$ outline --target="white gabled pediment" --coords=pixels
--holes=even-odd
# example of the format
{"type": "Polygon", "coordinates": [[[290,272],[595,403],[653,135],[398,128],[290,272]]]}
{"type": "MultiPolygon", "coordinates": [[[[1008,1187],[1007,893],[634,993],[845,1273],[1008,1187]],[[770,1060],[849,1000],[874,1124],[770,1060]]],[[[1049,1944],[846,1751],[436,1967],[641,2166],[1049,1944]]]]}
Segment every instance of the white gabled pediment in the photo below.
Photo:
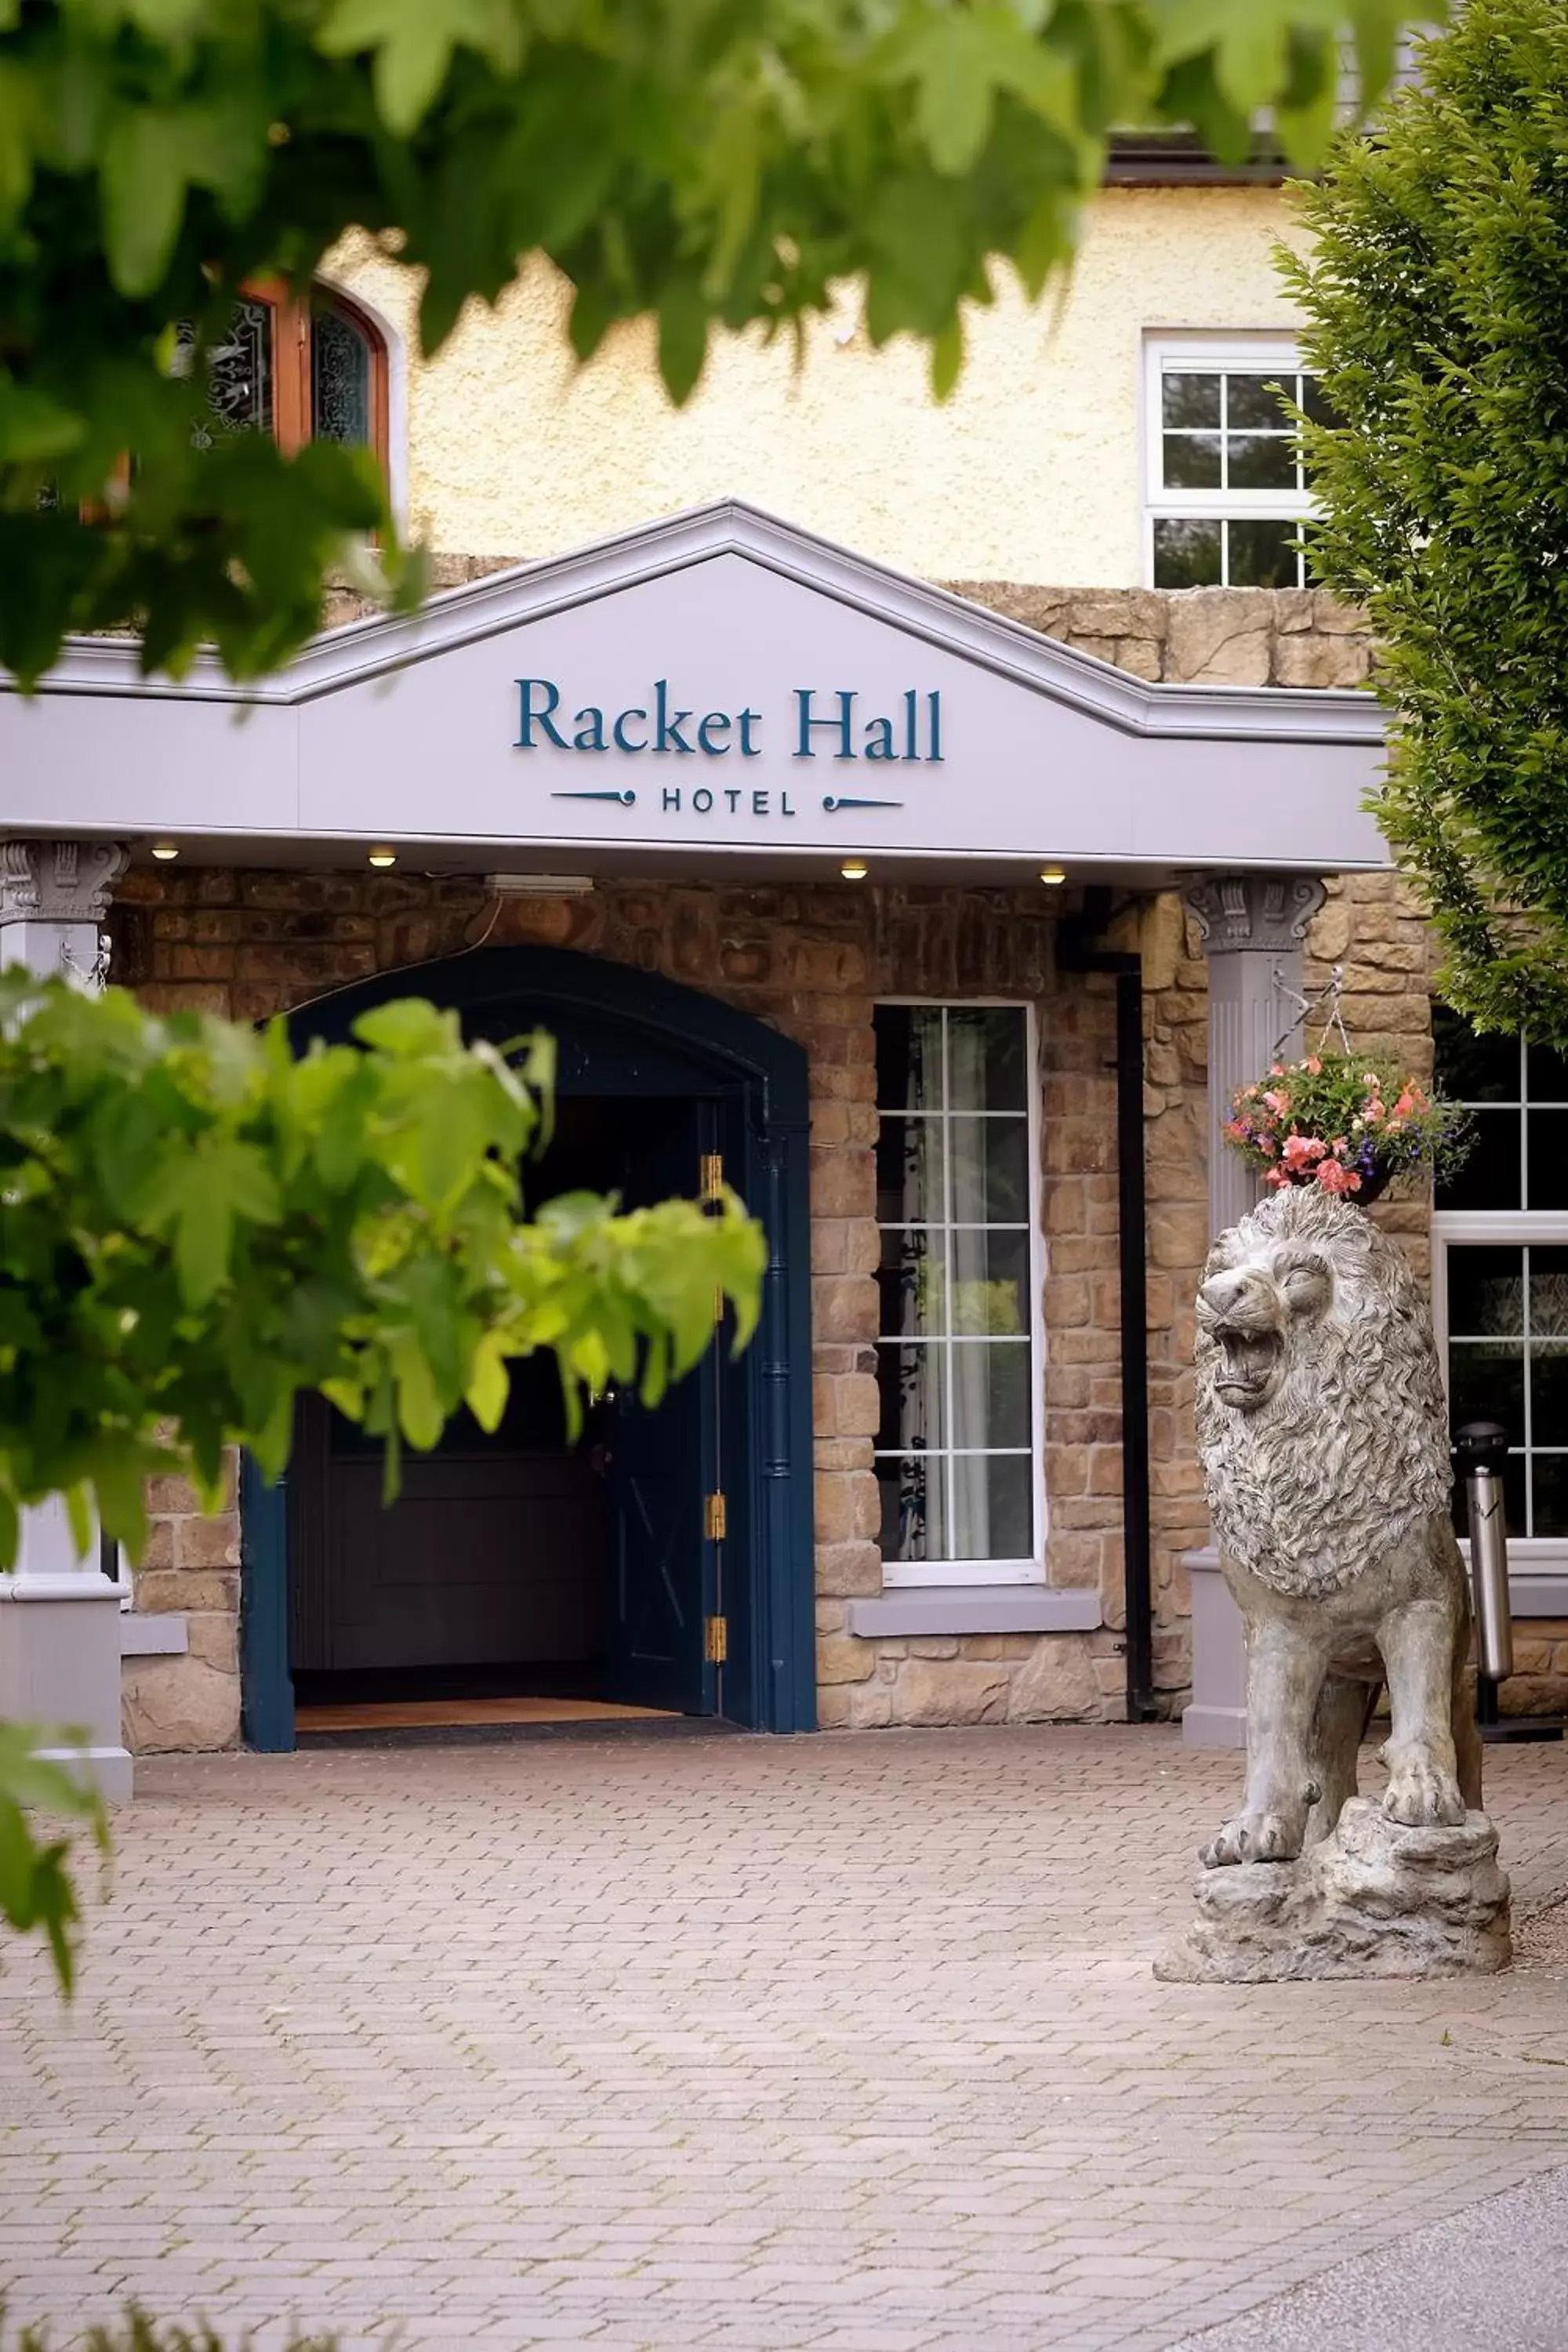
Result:
{"type": "Polygon", "coordinates": [[[962,598],[872,562],[739,501],[724,501],[447,592],[413,617],[376,617],[323,635],[279,677],[243,693],[208,658],[184,681],[139,681],[131,644],[78,642],[33,702],[0,700],[1,814],[11,824],[351,844],[373,837],[575,857],[603,869],[622,855],[645,866],[661,852],[839,856],[850,848],[908,865],[1058,856],[1088,868],[1235,863],[1333,866],[1386,864],[1386,851],[1361,803],[1382,758],[1382,713],[1365,694],[1149,685],[962,598]]]}

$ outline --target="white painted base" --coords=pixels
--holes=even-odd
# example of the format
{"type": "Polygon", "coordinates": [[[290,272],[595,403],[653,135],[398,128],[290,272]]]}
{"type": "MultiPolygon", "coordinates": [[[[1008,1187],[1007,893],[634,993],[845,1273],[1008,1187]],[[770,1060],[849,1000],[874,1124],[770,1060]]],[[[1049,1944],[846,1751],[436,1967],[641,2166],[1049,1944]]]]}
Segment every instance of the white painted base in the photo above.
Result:
{"type": "Polygon", "coordinates": [[[1241,1749],[1246,1746],[1246,1654],[1243,1621],[1220,1570],[1217,1551],[1211,1549],[1185,1554],[1184,1563],[1191,1574],[1192,1591],[1193,1699],[1183,1714],[1183,1742],[1196,1748],[1241,1749]]]}
{"type": "Polygon", "coordinates": [[[78,1562],[62,1502],[53,1501],[24,1513],[20,1556],[15,1573],[0,1577],[0,1719],[38,1724],[56,1738],[39,1752],[72,1759],[90,1773],[106,1798],[120,1802],[132,1795],[132,1759],[121,1740],[120,1590],[95,1567],[78,1562]]]}
{"type": "Polygon", "coordinates": [[[123,1747],[94,1747],[79,1748],[44,1746],[35,1751],[41,1759],[67,1765],[89,1779],[107,1802],[113,1804],[132,1801],[133,1794],[133,1759],[123,1747]]]}
{"type": "Polygon", "coordinates": [[[1182,1717],[1184,1744],[1199,1749],[1224,1750],[1244,1750],[1246,1744],[1246,1719],[1244,1711],[1228,1708],[1205,1707],[1189,1703],[1182,1717]]]}

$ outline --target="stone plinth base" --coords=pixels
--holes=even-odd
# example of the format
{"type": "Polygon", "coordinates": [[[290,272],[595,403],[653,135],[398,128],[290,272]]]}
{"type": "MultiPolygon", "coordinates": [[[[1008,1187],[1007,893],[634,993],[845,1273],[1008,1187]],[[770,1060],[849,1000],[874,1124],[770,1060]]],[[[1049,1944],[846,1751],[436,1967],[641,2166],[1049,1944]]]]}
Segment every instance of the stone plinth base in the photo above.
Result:
{"type": "Polygon", "coordinates": [[[1509,1879],[1497,1864],[1497,1833],[1485,1814],[1470,1812],[1462,1827],[1412,1829],[1390,1822],[1374,1802],[1359,1798],[1347,1803],[1335,1833],[1291,1864],[1256,1863],[1203,1872],[1197,1885],[1197,1917],[1180,1944],[1155,1962],[1155,1975],[1167,1981],[1237,1983],[1335,1978],[1396,1978],[1497,1972],[1511,1960],[1509,1879]]]}

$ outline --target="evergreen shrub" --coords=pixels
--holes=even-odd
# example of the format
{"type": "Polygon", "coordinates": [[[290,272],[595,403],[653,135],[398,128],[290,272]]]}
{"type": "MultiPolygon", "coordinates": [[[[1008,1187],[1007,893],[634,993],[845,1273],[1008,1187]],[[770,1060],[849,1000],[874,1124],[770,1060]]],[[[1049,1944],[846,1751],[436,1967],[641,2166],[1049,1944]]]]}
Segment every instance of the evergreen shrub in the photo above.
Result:
{"type": "Polygon", "coordinates": [[[1376,131],[1339,142],[1323,182],[1297,192],[1315,249],[1284,267],[1308,318],[1304,350],[1339,421],[1303,429],[1323,515],[1310,539],[1314,576],[1345,598],[1367,604],[1382,646],[1379,688],[1396,709],[1392,771],[1377,803],[1380,821],[1433,915],[1444,951],[1439,990],[1480,1029],[1518,1030],[1568,1046],[1568,8],[1562,0],[1468,0],[1450,31],[1421,45],[1415,82],[1387,105],[1376,131]]]}

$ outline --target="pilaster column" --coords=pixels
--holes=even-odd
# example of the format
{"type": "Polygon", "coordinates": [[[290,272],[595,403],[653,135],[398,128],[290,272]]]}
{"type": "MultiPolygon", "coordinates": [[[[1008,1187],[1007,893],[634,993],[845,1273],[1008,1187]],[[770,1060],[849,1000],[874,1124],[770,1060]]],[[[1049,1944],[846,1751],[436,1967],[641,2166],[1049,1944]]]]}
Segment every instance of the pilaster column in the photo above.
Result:
{"type": "MultiPolygon", "coordinates": [[[[101,1570],[95,1539],[85,1559],[78,1555],[62,1499],[53,1498],[24,1513],[15,1572],[0,1576],[0,1718],[38,1721],[80,1731],[82,1744],[43,1751],[83,1767],[112,1801],[132,1795],[132,1760],[121,1739],[120,1592],[101,1570]]],[[[0,838],[0,965],[22,964],[41,978],[60,973],[85,989],[102,986],[109,948],[102,929],[112,885],[128,863],[128,850],[117,842],[0,838]]]]}
{"type": "MultiPolygon", "coordinates": [[[[1237,872],[1208,877],[1186,891],[1186,901],[1202,929],[1208,979],[1208,1206],[1211,1239],[1234,1223],[1258,1201],[1258,1179],[1222,1139],[1236,1089],[1261,1076],[1273,1058],[1295,1056],[1300,1049],[1303,937],[1325,894],[1321,881],[1308,876],[1237,872]]],[[[1246,1742],[1246,1657],[1243,1621],[1220,1572],[1218,1555],[1211,1541],[1206,1549],[1184,1557],[1192,1580],[1193,1697],[1183,1717],[1184,1744],[1204,1748],[1241,1748],[1246,1742]]]]}
{"type": "Polygon", "coordinates": [[[1202,931],[1208,977],[1208,1194],[1211,1239],[1257,1203],[1258,1179],[1221,1137],[1236,1088],[1259,1077],[1278,1053],[1288,1058],[1300,1050],[1303,938],[1326,893],[1321,881],[1307,876],[1235,872],[1205,879],[1185,893],[1202,931]]]}

